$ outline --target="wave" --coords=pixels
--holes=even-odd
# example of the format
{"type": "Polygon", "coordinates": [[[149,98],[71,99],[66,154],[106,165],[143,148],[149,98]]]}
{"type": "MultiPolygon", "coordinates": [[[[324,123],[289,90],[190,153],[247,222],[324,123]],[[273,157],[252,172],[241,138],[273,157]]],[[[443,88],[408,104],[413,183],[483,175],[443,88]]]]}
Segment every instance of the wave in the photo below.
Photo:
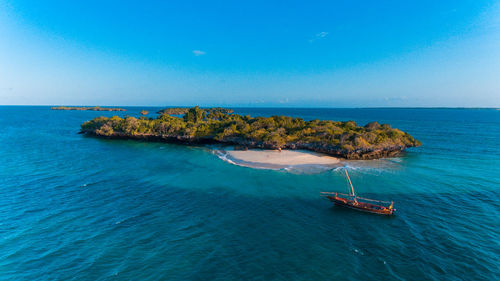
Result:
{"type": "Polygon", "coordinates": [[[239,164],[235,162],[228,158],[228,156],[227,152],[220,150],[213,150],[216,156],[222,160],[224,161],[235,165],[239,165],[239,164]]]}
{"type": "Polygon", "coordinates": [[[350,171],[363,171],[368,172],[370,171],[378,173],[399,168],[404,160],[400,158],[388,158],[372,160],[342,160],[335,164],[308,164],[286,165],[273,164],[250,162],[233,158],[229,153],[222,149],[212,147],[212,152],[220,159],[233,165],[257,169],[264,169],[284,171],[296,174],[311,174],[332,171],[337,172],[347,168],[350,171]]]}
{"type": "Polygon", "coordinates": [[[311,174],[325,172],[333,169],[338,168],[339,163],[333,164],[298,164],[294,165],[282,164],[275,164],[255,162],[251,162],[243,160],[238,159],[234,159],[230,154],[223,150],[219,149],[212,149],[213,153],[220,159],[228,163],[239,166],[244,167],[256,169],[265,169],[270,170],[283,171],[292,173],[297,174],[311,174]]]}

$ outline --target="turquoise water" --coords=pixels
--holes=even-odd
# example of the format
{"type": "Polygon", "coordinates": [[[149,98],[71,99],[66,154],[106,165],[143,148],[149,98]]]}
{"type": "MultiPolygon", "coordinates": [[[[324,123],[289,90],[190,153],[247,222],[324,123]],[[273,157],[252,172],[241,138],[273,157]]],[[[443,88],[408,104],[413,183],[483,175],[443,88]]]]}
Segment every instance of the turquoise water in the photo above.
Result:
{"type": "MultiPolygon", "coordinates": [[[[262,170],[236,166],[220,160],[209,147],[192,147],[170,144],[98,139],[77,134],[81,122],[98,116],[118,114],[113,112],[53,111],[46,107],[0,107],[0,279],[7,280],[392,280],[499,280],[500,271],[500,110],[430,109],[236,109],[237,113],[256,115],[286,114],[310,119],[355,120],[359,125],[375,120],[407,131],[423,142],[423,146],[410,150],[399,158],[347,163],[353,183],[363,196],[396,201],[397,216],[385,217],[335,207],[319,195],[320,191],[344,191],[346,187],[341,171],[331,170],[312,173],[299,173],[282,170],[262,170]]],[[[129,108],[124,114],[137,115],[142,108],[129,108]]]]}

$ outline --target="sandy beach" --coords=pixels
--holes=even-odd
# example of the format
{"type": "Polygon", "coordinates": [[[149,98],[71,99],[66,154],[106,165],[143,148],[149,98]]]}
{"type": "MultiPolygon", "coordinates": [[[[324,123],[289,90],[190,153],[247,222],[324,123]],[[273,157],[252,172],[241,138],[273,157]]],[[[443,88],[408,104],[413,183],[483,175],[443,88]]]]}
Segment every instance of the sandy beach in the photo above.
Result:
{"type": "Polygon", "coordinates": [[[283,168],[292,166],[309,165],[334,165],[340,162],[337,158],[317,153],[300,150],[282,150],[281,152],[277,150],[249,150],[245,151],[241,150],[227,150],[223,152],[225,157],[236,164],[245,166],[261,168],[283,168]]]}

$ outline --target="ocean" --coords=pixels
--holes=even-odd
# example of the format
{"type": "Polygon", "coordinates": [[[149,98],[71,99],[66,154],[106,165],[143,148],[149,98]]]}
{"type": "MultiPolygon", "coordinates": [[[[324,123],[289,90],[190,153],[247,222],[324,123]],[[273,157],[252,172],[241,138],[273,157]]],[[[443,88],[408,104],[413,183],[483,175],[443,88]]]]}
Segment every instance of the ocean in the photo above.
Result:
{"type": "Polygon", "coordinates": [[[138,116],[141,109],[149,110],[152,118],[160,108],[128,107],[126,112],[57,111],[44,106],[0,106],[0,280],[500,280],[500,111],[492,109],[336,109],[236,108],[235,113],[257,116],[288,115],[306,119],[353,120],[362,125],[372,121],[388,124],[408,132],[423,143],[421,147],[413,148],[396,158],[365,161],[349,161],[345,163],[357,192],[365,197],[395,201],[396,216],[389,217],[359,212],[334,206],[319,195],[321,191],[347,191],[347,186],[341,170],[331,169],[309,172],[257,169],[238,166],[221,160],[211,147],[101,139],[78,134],[80,123],[98,116],[126,115],[138,116]]]}

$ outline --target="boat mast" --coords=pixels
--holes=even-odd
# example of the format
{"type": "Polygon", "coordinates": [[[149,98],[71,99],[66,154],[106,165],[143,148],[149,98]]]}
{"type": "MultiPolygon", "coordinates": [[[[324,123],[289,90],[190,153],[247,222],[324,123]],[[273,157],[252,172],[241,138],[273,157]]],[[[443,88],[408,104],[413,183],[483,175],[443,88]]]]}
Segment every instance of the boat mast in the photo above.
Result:
{"type": "Polygon", "coordinates": [[[347,169],[344,169],[346,175],[351,188],[350,192],[353,197],[354,202],[358,203],[357,202],[355,192],[351,181],[347,171],[347,169]]]}

